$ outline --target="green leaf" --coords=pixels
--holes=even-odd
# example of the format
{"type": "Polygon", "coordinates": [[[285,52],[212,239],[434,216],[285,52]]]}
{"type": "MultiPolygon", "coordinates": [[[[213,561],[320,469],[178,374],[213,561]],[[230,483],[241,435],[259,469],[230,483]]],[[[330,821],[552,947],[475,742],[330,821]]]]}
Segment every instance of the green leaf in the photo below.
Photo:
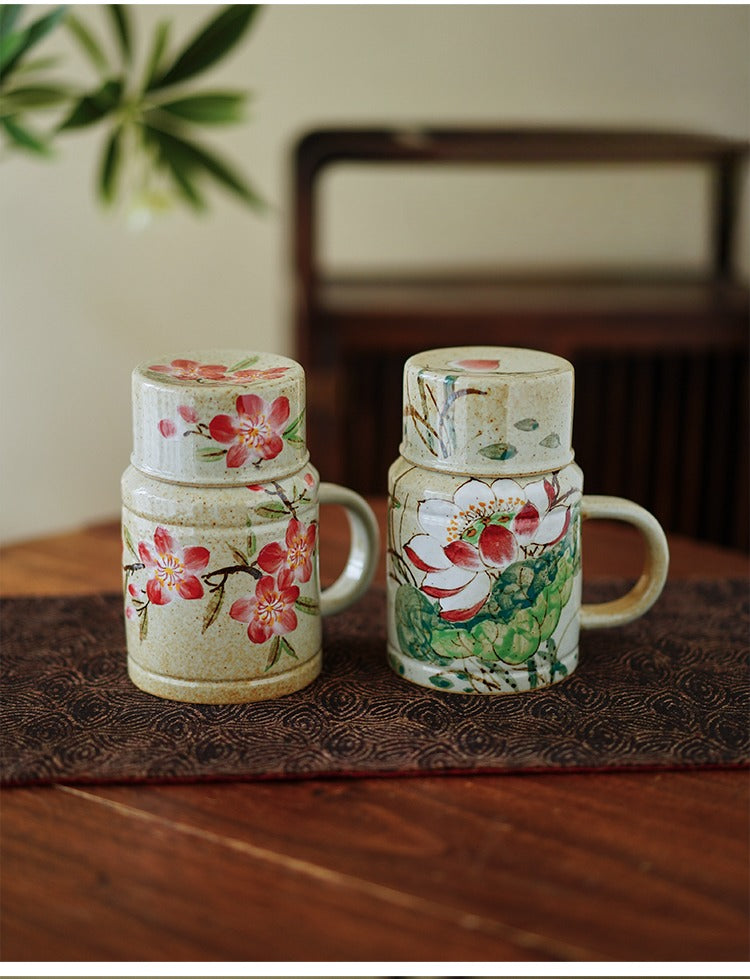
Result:
{"type": "Polygon", "coordinates": [[[252,528],[252,522],[250,516],[248,516],[247,525],[247,530],[248,534],[247,539],[247,553],[249,558],[251,558],[255,552],[257,547],[257,540],[252,528]]]}
{"type": "Polygon", "coordinates": [[[308,614],[315,615],[319,613],[320,606],[317,601],[309,597],[301,596],[296,600],[295,605],[296,608],[308,614]]]}
{"type": "Polygon", "coordinates": [[[123,540],[126,546],[133,556],[139,559],[138,553],[136,549],[129,530],[127,527],[123,526],[122,535],[123,533],[123,540]]]}
{"type": "Polygon", "coordinates": [[[223,458],[226,454],[227,450],[208,447],[201,447],[196,450],[196,456],[203,461],[217,461],[223,458]]]}
{"type": "Polygon", "coordinates": [[[16,76],[43,71],[58,66],[61,59],[55,56],[49,56],[33,59],[22,64],[17,65],[14,74],[16,76]]]}
{"type": "Polygon", "coordinates": [[[281,655],[281,645],[280,638],[277,634],[272,641],[266,665],[263,672],[266,672],[272,668],[278,661],[281,655]]]}
{"type": "Polygon", "coordinates": [[[295,651],[291,645],[285,637],[281,637],[280,642],[280,648],[290,656],[294,659],[299,659],[295,651]]]}
{"type": "Polygon", "coordinates": [[[202,633],[205,633],[208,628],[214,623],[218,616],[223,604],[225,593],[224,587],[220,587],[211,593],[204,616],[202,628],[202,633]]]}
{"type": "Polygon", "coordinates": [[[442,657],[432,644],[433,632],[439,630],[444,621],[439,618],[437,610],[420,590],[411,585],[403,584],[397,589],[395,603],[395,618],[398,641],[402,652],[414,659],[435,663],[442,666],[448,665],[452,657],[442,657]]]}
{"type": "Polygon", "coordinates": [[[0,119],[0,122],[7,135],[16,147],[40,156],[48,157],[52,155],[52,151],[49,145],[44,141],[43,137],[36,135],[20,125],[15,120],[8,118],[0,119]]]}
{"type": "Polygon", "coordinates": [[[229,374],[240,370],[250,369],[258,361],[259,357],[257,354],[252,356],[248,357],[241,360],[229,368],[229,374]]]}
{"type": "Polygon", "coordinates": [[[104,202],[108,204],[113,201],[116,191],[116,183],[121,161],[122,128],[118,128],[113,131],[108,140],[103,153],[98,183],[100,195],[104,202]]]}
{"type": "Polygon", "coordinates": [[[531,418],[526,418],[514,423],[516,428],[522,431],[535,431],[539,426],[538,420],[531,418]]]}
{"type": "Polygon", "coordinates": [[[527,661],[537,651],[540,641],[540,628],[535,618],[528,609],[517,609],[510,626],[487,619],[473,629],[474,638],[481,644],[481,658],[487,661],[500,660],[511,665],[518,665],[527,661]]]}
{"type": "Polygon", "coordinates": [[[431,684],[441,689],[449,689],[453,687],[452,681],[447,677],[439,675],[431,675],[428,679],[431,684]]]}
{"type": "MultiPolygon", "coordinates": [[[[8,14],[3,20],[0,35],[0,79],[8,76],[28,51],[44,37],[57,26],[65,13],[66,8],[61,6],[46,14],[21,31],[12,34],[6,27],[8,20],[8,14]]],[[[10,22],[12,26],[18,13],[11,11],[10,22]]]]}
{"type": "Polygon", "coordinates": [[[556,433],[552,433],[545,438],[541,440],[539,444],[544,447],[549,448],[558,448],[560,445],[560,436],[556,433]]]}
{"type": "Polygon", "coordinates": [[[170,29],[170,21],[162,21],[156,27],[150,53],[146,65],[146,69],[143,88],[146,92],[150,89],[156,76],[160,69],[161,62],[166,48],[170,29]]]}
{"type": "Polygon", "coordinates": [[[161,153],[169,162],[172,167],[191,177],[197,172],[207,174],[227,189],[236,194],[252,207],[261,208],[265,205],[259,195],[237,174],[229,166],[214,155],[193,142],[189,142],[152,124],[154,114],[150,113],[145,128],[149,138],[154,139],[159,143],[161,153]]]}
{"type": "Polygon", "coordinates": [[[259,5],[231,5],[226,8],[205,27],[186,47],[168,70],[152,80],[147,90],[151,91],[181,82],[205,70],[225,55],[240,39],[249,26],[259,9],[259,5]]]}
{"type": "Polygon", "coordinates": [[[132,57],[131,33],[126,5],[120,5],[112,4],[106,6],[113,24],[115,36],[119,46],[124,63],[129,64],[132,57]]]}
{"type": "Polygon", "coordinates": [[[139,639],[142,641],[147,638],[148,632],[148,605],[144,605],[142,612],[139,612],[140,623],[139,626],[139,639]]]}
{"type": "Polygon", "coordinates": [[[245,93],[217,92],[189,96],[160,104],[159,109],[177,117],[194,123],[213,124],[237,123],[243,120],[246,97],[245,93]]]}
{"type": "Polygon", "coordinates": [[[108,62],[101,45],[84,22],[71,13],[66,16],[64,23],[92,64],[97,71],[104,74],[108,71],[108,62]]]}
{"type": "Polygon", "coordinates": [[[270,520],[285,518],[289,513],[288,509],[280,502],[273,502],[266,504],[262,504],[255,508],[255,513],[270,520]]]}
{"type": "Polygon", "coordinates": [[[3,4],[0,7],[0,38],[3,38],[12,32],[19,15],[23,9],[23,5],[3,4]]]}
{"type": "Polygon", "coordinates": [[[485,446],[479,449],[479,453],[483,456],[492,460],[504,461],[512,458],[516,455],[517,451],[516,447],[508,443],[501,442],[485,446]]]}
{"type": "Polygon", "coordinates": [[[299,433],[304,421],[305,409],[303,408],[299,415],[296,417],[284,431],[282,435],[283,439],[290,442],[301,443],[305,441],[299,433]]]}
{"type": "MultiPolygon", "coordinates": [[[[184,160],[180,154],[174,154],[171,143],[162,139],[162,131],[155,129],[148,129],[144,131],[147,141],[153,144],[156,148],[159,161],[171,174],[177,189],[185,199],[195,210],[199,211],[205,209],[205,201],[195,185],[192,175],[192,168],[184,160]]],[[[218,456],[205,455],[205,458],[218,458],[218,456]]],[[[199,451],[206,452],[205,448],[199,451]]],[[[212,452],[217,450],[208,450],[212,452]]]]}
{"type": "Polygon", "coordinates": [[[30,109],[43,109],[52,107],[66,101],[69,96],[66,91],[57,86],[39,85],[31,85],[17,88],[3,94],[0,104],[0,116],[5,117],[13,116],[30,109]]]}
{"type": "Polygon", "coordinates": [[[242,566],[249,567],[250,562],[247,556],[239,549],[227,544],[227,546],[232,554],[233,557],[237,564],[242,566]]]}
{"type": "Polygon", "coordinates": [[[59,126],[60,130],[85,127],[99,121],[119,105],[123,91],[123,84],[122,79],[109,79],[100,88],[82,97],[74,107],[67,119],[59,126]]]}

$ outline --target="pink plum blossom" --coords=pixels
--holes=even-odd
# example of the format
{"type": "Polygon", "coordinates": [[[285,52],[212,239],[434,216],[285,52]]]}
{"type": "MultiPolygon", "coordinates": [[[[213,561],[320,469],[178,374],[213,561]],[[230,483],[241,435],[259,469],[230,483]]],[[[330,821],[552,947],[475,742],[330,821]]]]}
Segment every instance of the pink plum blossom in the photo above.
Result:
{"type": "Polygon", "coordinates": [[[248,623],[247,635],[253,643],[263,643],[275,635],[283,635],[296,629],[298,620],[293,606],[299,596],[299,588],[293,584],[293,573],[288,569],[283,569],[276,578],[268,575],[259,579],[256,586],[255,594],[249,597],[236,600],[231,607],[229,614],[232,619],[248,623]]]}
{"type": "Polygon", "coordinates": [[[222,380],[226,378],[227,370],[226,366],[219,364],[203,364],[193,360],[183,359],[174,359],[167,365],[153,365],[149,367],[149,371],[165,374],[179,380],[201,381],[210,380],[222,380]]]}
{"type": "Polygon", "coordinates": [[[257,562],[261,569],[270,574],[276,574],[280,568],[287,568],[292,574],[293,578],[305,583],[310,579],[313,565],[312,561],[316,538],[316,526],[313,522],[306,528],[298,519],[292,518],[288,525],[285,538],[286,547],[275,541],[264,546],[259,552],[257,562]]]}
{"type": "Polygon", "coordinates": [[[262,380],[275,380],[280,378],[290,369],[284,365],[275,367],[262,369],[256,368],[243,369],[232,372],[229,379],[235,383],[241,383],[262,380]]]}
{"type": "Polygon", "coordinates": [[[469,358],[451,362],[449,366],[472,372],[489,372],[496,371],[500,365],[498,359],[473,359],[469,358]]]}
{"type": "Polygon", "coordinates": [[[257,394],[245,394],[236,399],[236,416],[223,414],[215,416],[209,424],[209,431],[214,440],[230,446],[226,459],[227,468],[237,468],[249,461],[254,463],[262,460],[275,458],[283,449],[282,435],[289,417],[290,409],[288,398],[281,396],[269,403],[257,394]]]}
{"type": "Polygon", "coordinates": [[[185,599],[197,599],[202,597],[204,592],[202,583],[193,572],[206,568],[210,555],[209,549],[199,546],[192,546],[183,549],[165,528],[157,526],[154,536],[155,555],[146,543],[142,542],[138,544],[138,553],[145,567],[154,573],[145,586],[148,599],[155,605],[166,605],[176,596],[185,599]]]}

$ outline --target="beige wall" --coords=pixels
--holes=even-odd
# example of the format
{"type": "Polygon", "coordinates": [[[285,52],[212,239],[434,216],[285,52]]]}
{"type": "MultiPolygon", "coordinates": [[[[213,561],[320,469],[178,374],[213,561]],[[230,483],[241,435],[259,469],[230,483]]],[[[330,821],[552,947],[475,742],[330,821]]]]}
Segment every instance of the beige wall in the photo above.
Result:
{"type": "MultiPolygon", "coordinates": [[[[176,213],[138,234],[97,210],[91,190],[101,136],[71,135],[60,143],[60,159],[47,165],[16,156],[0,165],[0,316],[2,320],[1,538],[8,541],[116,515],[119,504],[119,476],[129,456],[129,371],[137,361],[199,345],[243,346],[291,353],[288,248],[288,151],[294,136],[307,127],[328,123],[548,123],[630,125],[702,130],[739,137],[748,136],[748,7],[739,6],[283,6],[266,7],[250,40],[206,80],[205,87],[243,85],[257,92],[252,123],[217,133],[214,142],[245,167],[275,207],[261,219],[219,195],[207,217],[176,213]]],[[[423,183],[402,174],[333,174],[324,188],[332,217],[326,229],[326,254],[337,264],[418,264],[434,261],[624,260],[700,262],[706,209],[700,176],[636,173],[598,176],[430,175],[423,183]]],[[[158,18],[173,17],[183,38],[211,11],[207,6],[135,7],[141,36],[158,18]]]]}

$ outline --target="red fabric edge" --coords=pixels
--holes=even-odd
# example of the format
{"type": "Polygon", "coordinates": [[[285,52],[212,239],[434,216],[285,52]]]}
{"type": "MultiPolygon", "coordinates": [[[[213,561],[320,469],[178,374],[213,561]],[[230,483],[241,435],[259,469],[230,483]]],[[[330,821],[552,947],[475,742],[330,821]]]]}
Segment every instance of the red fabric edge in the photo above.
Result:
{"type": "Polygon", "coordinates": [[[750,759],[739,762],[710,764],[635,764],[631,766],[601,766],[597,767],[577,766],[553,767],[549,766],[517,767],[448,768],[396,770],[348,770],[312,772],[291,774],[277,773],[176,776],[99,778],[83,776],[72,778],[29,780],[4,780],[0,782],[0,789],[49,786],[170,785],[233,783],[264,781],[307,781],[315,779],[324,780],[342,778],[387,778],[451,776],[516,775],[620,774],[664,772],[739,771],[750,769],[750,759]]]}

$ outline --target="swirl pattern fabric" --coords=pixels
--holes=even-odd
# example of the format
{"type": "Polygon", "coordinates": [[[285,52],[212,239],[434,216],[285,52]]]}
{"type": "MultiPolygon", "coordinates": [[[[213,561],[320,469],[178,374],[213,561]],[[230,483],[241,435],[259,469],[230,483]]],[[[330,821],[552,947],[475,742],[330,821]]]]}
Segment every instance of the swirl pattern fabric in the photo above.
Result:
{"type": "MultiPolygon", "coordinates": [[[[685,767],[746,766],[750,760],[749,599],[745,580],[670,582],[656,607],[641,620],[617,630],[583,633],[579,670],[560,684],[538,692],[498,697],[460,696],[409,685],[390,671],[385,660],[385,596],[374,588],[356,607],[325,622],[323,673],[310,687],[281,699],[248,705],[206,706],[163,701],[137,690],[127,678],[121,596],[4,599],[2,603],[3,649],[1,668],[2,782],[7,785],[91,783],[531,771],[629,770],[685,767]]],[[[623,592],[623,582],[595,582],[586,586],[587,600],[604,600],[623,592]]]]}

